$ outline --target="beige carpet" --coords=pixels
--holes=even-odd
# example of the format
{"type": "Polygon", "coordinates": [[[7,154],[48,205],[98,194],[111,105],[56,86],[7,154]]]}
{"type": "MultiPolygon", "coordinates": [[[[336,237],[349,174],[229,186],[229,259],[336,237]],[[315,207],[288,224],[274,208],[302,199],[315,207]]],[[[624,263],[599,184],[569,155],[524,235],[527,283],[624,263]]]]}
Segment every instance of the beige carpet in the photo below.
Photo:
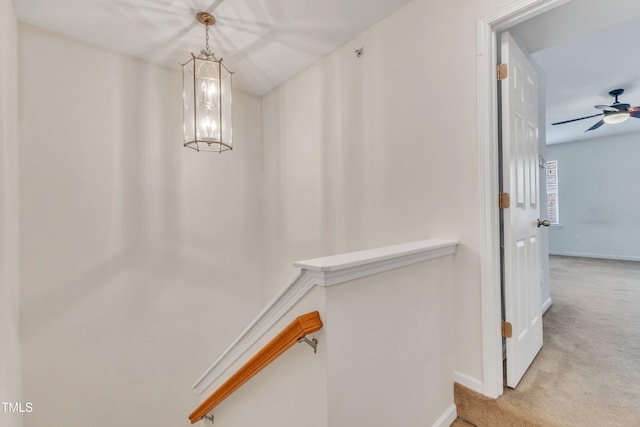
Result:
{"type": "Polygon", "coordinates": [[[499,399],[484,401],[472,392],[457,387],[456,394],[459,417],[477,426],[598,426],[640,426],[640,262],[631,262],[562,257],[550,257],[553,304],[544,317],[544,346],[516,389],[507,389],[499,399]]]}
{"type": "Polygon", "coordinates": [[[471,426],[473,427],[473,425],[466,422],[458,418],[452,423],[450,427],[467,427],[471,426]]]}

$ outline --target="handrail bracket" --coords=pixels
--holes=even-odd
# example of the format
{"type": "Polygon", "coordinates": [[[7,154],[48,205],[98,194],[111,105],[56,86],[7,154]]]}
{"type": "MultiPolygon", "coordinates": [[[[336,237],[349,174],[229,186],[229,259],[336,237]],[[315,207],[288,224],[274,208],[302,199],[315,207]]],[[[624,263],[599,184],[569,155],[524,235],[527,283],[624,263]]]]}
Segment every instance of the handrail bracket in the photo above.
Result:
{"type": "Polygon", "coordinates": [[[311,340],[310,340],[304,336],[300,338],[299,338],[297,342],[299,343],[303,343],[303,342],[307,344],[314,349],[314,354],[317,353],[317,347],[318,341],[315,337],[311,340]]]}
{"type": "Polygon", "coordinates": [[[209,420],[213,425],[214,423],[214,416],[213,414],[209,416],[205,415],[201,418],[209,420]]]}
{"type": "Polygon", "coordinates": [[[189,415],[189,419],[193,425],[204,417],[213,422],[213,417],[209,418],[204,416],[210,413],[222,401],[283,353],[298,342],[307,342],[315,351],[317,344],[317,340],[310,341],[304,337],[321,329],[323,325],[317,310],[299,316],[287,326],[275,337],[261,349],[237,371],[233,374],[189,415]]]}

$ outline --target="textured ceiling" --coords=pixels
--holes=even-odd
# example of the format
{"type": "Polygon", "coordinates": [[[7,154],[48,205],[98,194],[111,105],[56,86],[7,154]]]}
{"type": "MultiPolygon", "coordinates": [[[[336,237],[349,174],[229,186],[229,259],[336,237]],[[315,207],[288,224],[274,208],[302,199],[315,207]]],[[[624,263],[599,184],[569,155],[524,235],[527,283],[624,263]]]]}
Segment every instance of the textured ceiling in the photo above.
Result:
{"type": "Polygon", "coordinates": [[[86,0],[15,0],[16,11],[20,21],[83,41],[177,69],[179,63],[189,58],[189,52],[197,52],[205,46],[204,27],[195,20],[195,15],[199,10],[213,13],[218,23],[211,28],[210,45],[218,57],[224,58],[225,64],[236,72],[234,79],[236,86],[250,93],[262,95],[318,60],[403,5],[410,0],[86,0]]]}
{"type": "MultiPolygon", "coordinates": [[[[175,69],[189,57],[189,52],[197,52],[204,46],[204,27],[195,21],[196,11],[207,11],[216,15],[217,23],[211,30],[211,47],[234,72],[235,87],[261,96],[405,4],[410,0],[57,0],[14,0],[20,21],[80,40],[134,56],[175,69]]],[[[640,34],[640,0],[574,0],[553,10],[523,23],[511,30],[545,72],[546,80],[547,142],[556,143],[640,130],[640,119],[631,119],[619,125],[606,125],[594,131],[584,133],[598,118],[550,127],[552,122],[596,114],[595,104],[611,104],[610,89],[622,88],[626,90],[620,101],[640,106],[640,57],[637,46],[640,34]]]]}

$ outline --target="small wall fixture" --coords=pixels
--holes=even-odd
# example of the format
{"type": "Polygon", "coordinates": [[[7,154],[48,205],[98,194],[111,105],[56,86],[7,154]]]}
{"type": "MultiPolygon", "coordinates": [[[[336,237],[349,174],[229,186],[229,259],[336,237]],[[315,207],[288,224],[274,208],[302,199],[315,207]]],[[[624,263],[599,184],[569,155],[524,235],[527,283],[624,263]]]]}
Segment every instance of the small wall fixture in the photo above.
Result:
{"type": "Polygon", "coordinates": [[[191,52],[191,59],[181,65],[183,73],[183,100],[184,146],[199,151],[205,151],[220,152],[232,149],[232,73],[222,62],[222,58],[217,59],[209,47],[209,26],[215,24],[215,18],[211,14],[204,12],[199,12],[196,16],[197,21],[205,25],[206,43],[198,56],[191,52]]]}

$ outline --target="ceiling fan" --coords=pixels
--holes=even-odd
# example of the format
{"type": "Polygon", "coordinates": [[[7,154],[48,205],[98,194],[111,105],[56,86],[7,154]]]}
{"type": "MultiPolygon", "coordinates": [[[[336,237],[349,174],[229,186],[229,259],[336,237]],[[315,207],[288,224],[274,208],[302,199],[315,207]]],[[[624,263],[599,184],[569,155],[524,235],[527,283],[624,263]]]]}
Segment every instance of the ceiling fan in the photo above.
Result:
{"type": "Polygon", "coordinates": [[[630,117],[640,118],[640,106],[631,107],[630,104],[620,103],[618,98],[624,91],[624,89],[614,89],[609,92],[609,95],[615,98],[615,102],[610,105],[596,105],[595,108],[603,111],[602,113],[574,119],[553,123],[551,125],[558,125],[577,121],[600,116],[604,116],[604,117],[584,132],[597,129],[604,124],[616,124],[624,122],[630,117]]]}

